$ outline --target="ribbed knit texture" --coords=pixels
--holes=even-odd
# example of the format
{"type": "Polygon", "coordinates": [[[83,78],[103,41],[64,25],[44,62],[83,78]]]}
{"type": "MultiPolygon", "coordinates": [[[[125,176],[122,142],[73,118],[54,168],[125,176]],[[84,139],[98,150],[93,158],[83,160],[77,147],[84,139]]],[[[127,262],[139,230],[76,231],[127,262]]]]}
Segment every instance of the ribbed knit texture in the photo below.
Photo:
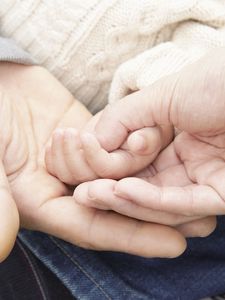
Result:
{"type": "Polygon", "coordinates": [[[1,0],[0,9],[0,29],[2,34],[15,40],[41,64],[46,67],[81,101],[94,113],[105,106],[109,98],[111,102],[116,101],[127,94],[150,84],[162,77],[177,71],[187,64],[194,61],[211,49],[225,46],[225,0],[82,0],[1,0]]]}

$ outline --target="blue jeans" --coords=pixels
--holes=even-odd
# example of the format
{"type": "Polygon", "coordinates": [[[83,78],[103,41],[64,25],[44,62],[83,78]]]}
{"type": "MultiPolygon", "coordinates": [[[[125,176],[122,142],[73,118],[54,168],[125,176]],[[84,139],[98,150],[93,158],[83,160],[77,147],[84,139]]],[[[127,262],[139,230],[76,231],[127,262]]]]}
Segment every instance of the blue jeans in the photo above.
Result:
{"type": "Polygon", "coordinates": [[[56,238],[41,233],[22,230],[20,233],[20,238],[26,245],[64,284],[77,299],[86,300],[104,300],[102,299],[131,300],[145,299],[158,300],[197,300],[204,297],[225,293],[225,216],[218,218],[218,226],[215,232],[210,236],[206,238],[201,238],[189,239],[188,244],[188,248],[184,254],[178,258],[174,259],[147,259],[120,253],[104,252],[99,252],[81,249],[56,238]]]}
{"type": "Polygon", "coordinates": [[[40,262],[18,238],[13,250],[8,258],[0,264],[0,300],[54,300],[58,299],[69,300],[74,300],[74,298],[66,288],[55,275],[40,262]]]}

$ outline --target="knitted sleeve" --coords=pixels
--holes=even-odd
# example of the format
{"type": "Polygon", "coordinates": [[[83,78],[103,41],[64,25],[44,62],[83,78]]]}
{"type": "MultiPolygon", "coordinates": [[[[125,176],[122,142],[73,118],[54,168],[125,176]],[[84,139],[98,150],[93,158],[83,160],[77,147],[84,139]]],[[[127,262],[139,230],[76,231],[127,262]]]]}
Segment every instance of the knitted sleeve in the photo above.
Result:
{"type": "Polygon", "coordinates": [[[46,68],[63,83],[65,87],[93,113],[102,109],[108,102],[108,97],[112,102],[122,97],[128,93],[141,88],[168,74],[177,71],[185,65],[197,59],[207,51],[215,47],[224,45],[225,7],[225,0],[100,0],[69,0],[65,1],[57,0],[0,0],[0,21],[1,31],[4,36],[12,39],[35,58],[39,64],[46,68]],[[109,97],[110,85],[111,89],[109,97]]]}
{"type": "Polygon", "coordinates": [[[23,64],[33,64],[35,63],[31,56],[17,45],[16,44],[13,40],[6,38],[4,38],[0,36],[0,61],[5,61],[18,63],[23,64]]]}
{"type": "Polygon", "coordinates": [[[27,65],[31,64],[35,64],[35,62],[28,53],[21,48],[21,47],[16,44],[16,42],[9,38],[5,37],[3,37],[3,35],[1,31],[1,17],[0,20],[0,61],[5,61],[18,63],[23,64],[27,64],[27,65]]]}
{"type": "MultiPolygon", "coordinates": [[[[225,1],[206,1],[195,1],[195,5],[191,7],[186,13],[186,18],[189,14],[189,19],[183,21],[178,24],[168,40],[155,46],[120,65],[114,75],[109,95],[109,102],[113,102],[122,98],[128,94],[143,88],[153,83],[163,77],[178,71],[186,65],[197,60],[207,52],[217,47],[225,47],[225,1]]],[[[179,12],[174,11],[175,14],[179,12]]]]}

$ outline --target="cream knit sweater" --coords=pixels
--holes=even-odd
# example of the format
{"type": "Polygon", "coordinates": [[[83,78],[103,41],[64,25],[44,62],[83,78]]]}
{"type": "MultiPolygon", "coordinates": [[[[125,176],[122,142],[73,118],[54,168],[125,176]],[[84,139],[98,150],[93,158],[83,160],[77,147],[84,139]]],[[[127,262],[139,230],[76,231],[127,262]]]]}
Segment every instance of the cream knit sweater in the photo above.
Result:
{"type": "Polygon", "coordinates": [[[2,35],[13,38],[41,64],[47,68],[81,101],[94,113],[104,107],[108,100],[115,101],[129,93],[144,87],[164,76],[177,71],[185,65],[194,61],[208,51],[216,47],[225,46],[225,0],[1,0],[0,7],[0,30],[2,35]]]}

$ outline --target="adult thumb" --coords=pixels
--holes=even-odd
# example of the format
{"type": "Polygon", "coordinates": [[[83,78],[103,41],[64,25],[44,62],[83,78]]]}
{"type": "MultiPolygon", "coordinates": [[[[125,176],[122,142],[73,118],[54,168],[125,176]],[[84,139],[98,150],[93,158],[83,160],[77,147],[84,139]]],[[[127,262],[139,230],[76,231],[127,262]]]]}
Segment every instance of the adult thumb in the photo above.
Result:
{"type": "Polygon", "coordinates": [[[152,127],[158,125],[167,125],[171,124],[171,120],[169,118],[170,105],[172,98],[174,87],[176,84],[178,76],[176,75],[166,77],[160,80],[148,87],[129,95],[115,103],[107,105],[107,106],[103,111],[95,127],[95,131],[98,139],[103,148],[108,151],[112,151],[118,148],[124,143],[131,132],[147,127],[152,127]]]}
{"type": "Polygon", "coordinates": [[[129,133],[145,127],[173,125],[181,130],[184,130],[192,134],[208,135],[220,133],[225,130],[225,120],[224,116],[225,106],[225,58],[224,49],[218,49],[192,64],[185,67],[178,72],[163,78],[148,87],[129,95],[115,103],[106,107],[95,127],[97,137],[103,148],[109,151],[115,150],[124,143],[129,133]]]}

